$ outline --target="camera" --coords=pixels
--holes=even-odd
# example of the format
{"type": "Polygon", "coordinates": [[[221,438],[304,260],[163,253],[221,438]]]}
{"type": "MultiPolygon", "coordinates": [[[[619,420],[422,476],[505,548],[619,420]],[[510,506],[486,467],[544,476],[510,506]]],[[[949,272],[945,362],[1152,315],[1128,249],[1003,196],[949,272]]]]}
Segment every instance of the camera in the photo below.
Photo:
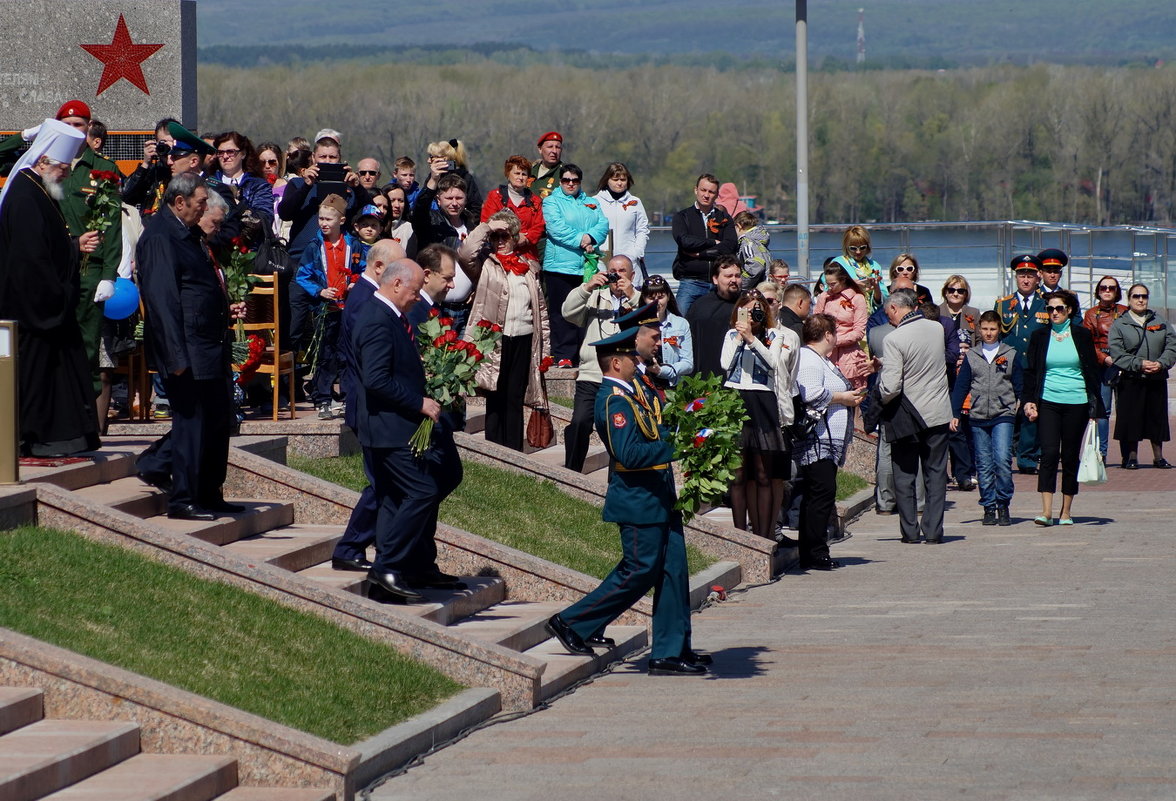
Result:
{"type": "Polygon", "coordinates": [[[606,284],[612,284],[617,283],[620,279],[620,275],[615,272],[607,272],[606,275],[606,284]]]}
{"type": "Polygon", "coordinates": [[[164,142],[156,142],[155,155],[152,157],[154,161],[164,161],[171,151],[171,146],[164,142]]]}
{"type": "Polygon", "coordinates": [[[750,310],[750,318],[753,323],[762,324],[765,320],[765,314],[763,308],[758,305],[754,305],[750,310]]]}

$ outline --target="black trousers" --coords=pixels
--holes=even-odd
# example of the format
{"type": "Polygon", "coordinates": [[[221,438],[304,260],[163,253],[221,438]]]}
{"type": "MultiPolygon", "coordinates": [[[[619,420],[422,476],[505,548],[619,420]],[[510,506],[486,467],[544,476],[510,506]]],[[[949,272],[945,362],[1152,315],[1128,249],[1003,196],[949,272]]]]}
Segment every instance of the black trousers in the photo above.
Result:
{"type": "Polygon", "coordinates": [[[519,451],[523,450],[524,427],[523,420],[523,407],[530,369],[532,350],[532,334],[502,338],[500,367],[496,390],[486,394],[486,411],[485,436],[487,440],[519,451]]]}
{"type": "Polygon", "coordinates": [[[146,475],[171,476],[173,488],[169,500],[171,509],[191,504],[205,506],[223,501],[222,488],[226,476],[229,442],[233,420],[231,380],[227,377],[202,380],[193,379],[190,369],[181,376],[165,376],[163,380],[171,406],[172,418],[171,430],[142,454],[137,461],[138,472],[146,475]]]}
{"type": "Polygon", "coordinates": [[[822,459],[810,464],[798,466],[798,475],[804,481],[804,493],[800,507],[798,528],[799,556],[803,560],[828,558],[830,554],[827,535],[828,523],[835,506],[837,466],[831,459],[822,459]]]}
{"type": "Polygon", "coordinates": [[[600,385],[596,383],[576,380],[572,419],[564,431],[565,445],[565,468],[579,472],[583,468],[594,423],[595,398],[600,385]]]}
{"type": "Polygon", "coordinates": [[[570,360],[573,364],[577,363],[583,332],[581,328],[565,320],[562,313],[562,306],[570,291],[583,283],[583,278],[579,275],[567,275],[559,273],[544,273],[543,278],[546,295],[549,319],[552,357],[557,363],[564,359],[570,360]]]}
{"type": "Polygon", "coordinates": [[[1058,466],[1060,457],[1062,471],[1061,492],[1066,495],[1076,495],[1079,487],[1077,477],[1081,445],[1089,419],[1089,405],[1085,403],[1079,404],[1063,404],[1042,400],[1038,404],[1037,432],[1041,450],[1041,459],[1038,477],[1038,491],[1052,493],[1056,491],[1058,466]]]}
{"type": "Polygon", "coordinates": [[[352,512],[343,536],[337,544],[333,553],[334,558],[349,560],[366,558],[366,548],[375,542],[377,521],[380,504],[374,488],[373,454],[371,449],[366,447],[361,450],[364,472],[369,484],[361,492],[360,498],[352,512]]]}
{"type": "Polygon", "coordinates": [[[376,495],[379,500],[376,528],[376,557],[373,570],[377,572],[400,572],[412,575],[427,573],[436,568],[436,546],[434,541],[440,503],[461,483],[463,473],[461,461],[451,434],[443,425],[434,429],[433,447],[421,457],[414,456],[409,447],[372,448],[372,464],[376,495]]]}
{"type": "Polygon", "coordinates": [[[311,384],[311,401],[316,405],[330,402],[333,397],[333,386],[341,377],[345,366],[341,348],[340,337],[342,312],[337,309],[328,308],[325,304],[319,303],[313,309],[312,314],[314,335],[318,338],[318,348],[314,366],[314,374],[311,384]]]}

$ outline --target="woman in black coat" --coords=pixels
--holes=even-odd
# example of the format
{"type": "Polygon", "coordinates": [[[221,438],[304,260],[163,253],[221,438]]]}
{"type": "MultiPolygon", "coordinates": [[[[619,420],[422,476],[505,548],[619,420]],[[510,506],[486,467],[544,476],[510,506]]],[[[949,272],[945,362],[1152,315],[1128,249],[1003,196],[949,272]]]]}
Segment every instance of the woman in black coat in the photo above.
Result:
{"type": "Polygon", "coordinates": [[[1037,422],[1041,456],[1038,484],[1042,499],[1042,514],[1033,521],[1042,526],[1053,526],[1052,509],[1060,453],[1062,469],[1062,506],[1057,525],[1073,525],[1071,506],[1078,489],[1077,476],[1081,446],[1088,422],[1102,416],[1103,407],[1099,385],[1101,373],[1091,333],[1076,322],[1080,310],[1074,293],[1059,289],[1044,296],[1051,324],[1032,332],[1027,347],[1027,367],[1022,401],[1026,419],[1037,422]]]}

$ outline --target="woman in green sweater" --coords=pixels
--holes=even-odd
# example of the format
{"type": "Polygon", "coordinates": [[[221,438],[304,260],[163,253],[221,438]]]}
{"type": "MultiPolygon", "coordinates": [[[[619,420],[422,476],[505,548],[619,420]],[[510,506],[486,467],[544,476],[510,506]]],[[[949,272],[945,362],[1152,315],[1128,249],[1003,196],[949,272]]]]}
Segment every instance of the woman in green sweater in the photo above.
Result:
{"type": "Polygon", "coordinates": [[[1028,342],[1023,407],[1027,419],[1037,422],[1041,456],[1037,487],[1042,496],[1042,514],[1033,521],[1042,526],[1054,525],[1052,514],[1059,458],[1062,469],[1062,504],[1057,525],[1073,525],[1071,506],[1078,489],[1077,475],[1081,445],[1088,422],[1102,416],[1102,402],[1099,384],[1101,374],[1091,333],[1076,322],[1079,311],[1077,299],[1071,292],[1061,290],[1044,295],[1051,325],[1032,332],[1028,342]]]}

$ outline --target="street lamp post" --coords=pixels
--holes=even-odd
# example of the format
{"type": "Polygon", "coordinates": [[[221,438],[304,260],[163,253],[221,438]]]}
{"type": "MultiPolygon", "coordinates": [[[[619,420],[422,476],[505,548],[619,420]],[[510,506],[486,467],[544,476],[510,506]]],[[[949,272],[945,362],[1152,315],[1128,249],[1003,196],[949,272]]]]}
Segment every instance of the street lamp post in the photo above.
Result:
{"type": "Polygon", "coordinates": [[[798,272],[806,278],[809,276],[809,212],[808,157],[807,92],[807,0],[796,0],[796,54],[795,63],[796,85],[796,132],[797,166],[796,205],[798,272]]]}

